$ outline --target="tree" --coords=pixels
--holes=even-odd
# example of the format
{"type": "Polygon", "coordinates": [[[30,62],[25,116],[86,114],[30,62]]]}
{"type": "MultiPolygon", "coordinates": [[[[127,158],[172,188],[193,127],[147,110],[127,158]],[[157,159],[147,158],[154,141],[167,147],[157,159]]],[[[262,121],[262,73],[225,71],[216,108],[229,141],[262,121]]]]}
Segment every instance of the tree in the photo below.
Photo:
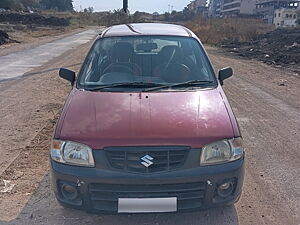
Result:
{"type": "Polygon", "coordinates": [[[39,5],[39,0],[20,0],[20,1],[23,5],[25,7],[38,7],[39,5]]]}
{"type": "Polygon", "coordinates": [[[13,10],[17,9],[21,9],[22,7],[22,6],[19,1],[15,0],[0,0],[0,8],[9,9],[13,9],[13,10]]]}
{"type": "Polygon", "coordinates": [[[164,16],[164,20],[167,21],[171,20],[170,19],[170,13],[166,12],[165,12],[164,16]]]}
{"type": "Polygon", "coordinates": [[[40,5],[41,3],[42,8],[48,9],[52,9],[60,11],[73,11],[73,0],[41,0],[40,5]]]}
{"type": "Polygon", "coordinates": [[[94,8],[92,7],[87,7],[89,8],[84,8],[83,12],[87,14],[92,14],[94,12],[94,8]]]}
{"type": "Polygon", "coordinates": [[[28,7],[33,7],[31,8],[39,7],[39,0],[0,0],[0,8],[2,8],[14,10],[23,10],[28,7]]]}
{"type": "Polygon", "coordinates": [[[94,8],[92,7],[88,7],[88,9],[87,9],[89,13],[93,13],[94,12],[94,8]]]}
{"type": "Polygon", "coordinates": [[[175,11],[174,9],[171,13],[171,16],[175,16],[177,13],[176,9],[175,11]]]}

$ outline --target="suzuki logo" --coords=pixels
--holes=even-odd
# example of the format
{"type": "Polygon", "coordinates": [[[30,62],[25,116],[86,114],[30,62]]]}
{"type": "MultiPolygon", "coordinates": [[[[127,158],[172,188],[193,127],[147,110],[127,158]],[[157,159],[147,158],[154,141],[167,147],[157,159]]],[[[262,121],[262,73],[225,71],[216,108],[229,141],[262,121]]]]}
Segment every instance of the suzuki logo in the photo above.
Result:
{"type": "Polygon", "coordinates": [[[154,159],[150,156],[148,155],[146,155],[140,159],[144,161],[141,162],[141,164],[148,168],[149,167],[153,164],[152,160],[154,159]]]}

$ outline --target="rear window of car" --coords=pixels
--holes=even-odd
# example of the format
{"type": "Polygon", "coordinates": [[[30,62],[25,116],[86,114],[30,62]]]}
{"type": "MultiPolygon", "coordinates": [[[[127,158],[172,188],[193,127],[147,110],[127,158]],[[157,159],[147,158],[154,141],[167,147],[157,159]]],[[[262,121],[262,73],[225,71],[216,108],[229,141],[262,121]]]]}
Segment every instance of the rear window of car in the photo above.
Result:
{"type": "Polygon", "coordinates": [[[165,84],[174,84],[193,80],[216,81],[213,72],[207,57],[203,49],[197,40],[193,38],[172,36],[129,36],[127,37],[111,37],[99,39],[96,41],[86,59],[80,74],[78,84],[80,88],[85,88],[124,82],[141,82],[165,84]]]}

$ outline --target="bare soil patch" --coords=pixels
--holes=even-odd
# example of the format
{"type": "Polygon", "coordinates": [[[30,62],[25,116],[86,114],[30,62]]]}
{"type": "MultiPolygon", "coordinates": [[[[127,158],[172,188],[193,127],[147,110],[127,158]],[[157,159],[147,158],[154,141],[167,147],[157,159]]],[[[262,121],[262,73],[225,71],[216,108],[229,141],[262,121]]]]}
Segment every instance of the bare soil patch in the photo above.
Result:
{"type": "Polygon", "coordinates": [[[226,40],[221,43],[221,46],[238,55],[244,57],[252,59],[257,59],[267,64],[274,65],[278,67],[287,67],[291,68],[296,72],[300,73],[300,28],[294,29],[279,29],[260,35],[255,39],[251,41],[232,41],[226,40]]]}
{"type": "Polygon", "coordinates": [[[1,107],[0,114],[0,125],[1,129],[0,138],[2,144],[0,148],[0,152],[2,156],[0,166],[0,190],[4,180],[10,181],[14,186],[10,193],[0,193],[0,221],[10,221],[17,217],[40,184],[39,183],[48,172],[49,168],[48,162],[49,150],[57,117],[71,88],[69,83],[58,77],[58,68],[65,67],[78,71],[84,56],[89,48],[90,43],[88,43],[67,52],[44,65],[32,71],[24,78],[5,82],[0,82],[0,103],[1,107]]]}
{"type": "Polygon", "coordinates": [[[49,170],[48,161],[49,154],[48,153],[52,135],[56,121],[57,117],[54,119],[49,121],[45,126],[36,136],[29,145],[24,148],[25,149],[20,149],[21,153],[13,162],[4,172],[0,177],[0,182],[4,180],[9,181],[13,187],[12,191],[5,193],[0,193],[0,199],[1,219],[8,221],[14,218],[16,211],[21,211],[23,206],[28,200],[32,194],[39,185],[39,183],[43,178],[45,174],[49,170]]]}
{"type": "Polygon", "coordinates": [[[70,24],[70,19],[66,18],[61,18],[53,16],[48,16],[48,17],[35,13],[12,13],[8,12],[8,13],[5,12],[0,14],[0,23],[7,22],[5,23],[20,24],[31,24],[49,26],[69,26],[70,24]]]}
{"type": "Polygon", "coordinates": [[[47,14],[39,13],[7,12],[0,12],[0,55],[5,55],[11,52],[7,49],[13,48],[18,51],[18,50],[23,49],[23,45],[32,46],[39,44],[44,41],[45,38],[47,43],[49,39],[55,37],[56,35],[60,35],[85,29],[86,26],[80,26],[76,24],[71,23],[72,14],[68,14],[64,15],[49,13],[47,14]]]}

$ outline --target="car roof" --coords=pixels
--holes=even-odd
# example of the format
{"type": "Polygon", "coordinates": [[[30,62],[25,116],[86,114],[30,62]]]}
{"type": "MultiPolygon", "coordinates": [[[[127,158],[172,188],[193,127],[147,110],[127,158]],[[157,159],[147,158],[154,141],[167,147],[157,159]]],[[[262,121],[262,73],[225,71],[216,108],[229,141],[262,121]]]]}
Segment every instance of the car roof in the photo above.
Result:
{"type": "Polygon", "coordinates": [[[130,24],[116,25],[105,29],[100,36],[100,38],[107,37],[127,36],[152,35],[158,35],[177,36],[192,37],[196,37],[194,33],[187,28],[184,27],[180,25],[171,24],[153,23],[134,23],[130,24]]]}

